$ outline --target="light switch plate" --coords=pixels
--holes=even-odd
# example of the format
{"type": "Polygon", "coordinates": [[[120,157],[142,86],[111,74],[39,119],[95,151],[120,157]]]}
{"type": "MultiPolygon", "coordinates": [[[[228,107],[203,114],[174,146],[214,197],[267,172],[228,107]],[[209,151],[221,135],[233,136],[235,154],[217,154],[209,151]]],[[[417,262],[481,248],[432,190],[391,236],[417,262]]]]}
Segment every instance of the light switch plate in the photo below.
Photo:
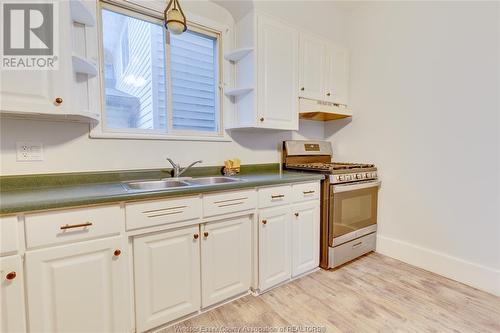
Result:
{"type": "Polygon", "coordinates": [[[16,142],[17,150],[17,161],[43,161],[43,144],[39,142],[16,142]]]}

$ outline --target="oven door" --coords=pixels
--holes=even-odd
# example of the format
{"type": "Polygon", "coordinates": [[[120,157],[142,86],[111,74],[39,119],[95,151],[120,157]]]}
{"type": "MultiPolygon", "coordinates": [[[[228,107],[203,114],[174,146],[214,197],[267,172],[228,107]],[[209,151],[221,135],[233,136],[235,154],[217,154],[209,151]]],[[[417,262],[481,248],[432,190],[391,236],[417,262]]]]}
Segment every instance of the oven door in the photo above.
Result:
{"type": "Polygon", "coordinates": [[[345,184],[331,185],[330,198],[329,231],[329,242],[330,246],[334,246],[339,245],[372,232],[376,231],[378,189],[380,185],[380,181],[369,181],[353,184],[345,184]]]}

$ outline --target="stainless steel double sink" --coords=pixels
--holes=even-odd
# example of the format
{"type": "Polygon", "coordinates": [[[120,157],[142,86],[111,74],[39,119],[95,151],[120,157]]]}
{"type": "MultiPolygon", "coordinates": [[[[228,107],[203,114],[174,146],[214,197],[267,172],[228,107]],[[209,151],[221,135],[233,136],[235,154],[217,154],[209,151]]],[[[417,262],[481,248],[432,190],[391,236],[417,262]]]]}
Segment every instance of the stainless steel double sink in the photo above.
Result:
{"type": "Polygon", "coordinates": [[[200,186],[207,185],[213,185],[231,183],[240,182],[244,181],[241,179],[229,177],[219,176],[217,177],[187,178],[187,177],[172,179],[152,180],[127,182],[123,183],[123,185],[127,191],[152,191],[159,190],[180,188],[200,186]]]}

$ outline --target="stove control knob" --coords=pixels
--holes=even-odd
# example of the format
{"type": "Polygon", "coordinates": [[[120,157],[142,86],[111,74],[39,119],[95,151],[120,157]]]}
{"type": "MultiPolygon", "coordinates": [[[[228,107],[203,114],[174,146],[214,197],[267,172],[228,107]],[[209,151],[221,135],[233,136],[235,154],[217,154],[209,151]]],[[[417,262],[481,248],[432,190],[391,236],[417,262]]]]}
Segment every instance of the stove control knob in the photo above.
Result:
{"type": "Polygon", "coordinates": [[[340,175],[339,177],[338,175],[338,180],[340,181],[344,181],[344,176],[340,175]]]}
{"type": "Polygon", "coordinates": [[[346,175],[345,179],[347,180],[351,180],[351,178],[352,180],[351,175],[346,175]]]}
{"type": "Polygon", "coordinates": [[[362,174],[356,174],[356,178],[359,179],[363,178],[362,177],[362,174]]]}
{"type": "Polygon", "coordinates": [[[371,176],[371,174],[370,173],[366,173],[365,176],[365,178],[370,178],[371,176]]]}

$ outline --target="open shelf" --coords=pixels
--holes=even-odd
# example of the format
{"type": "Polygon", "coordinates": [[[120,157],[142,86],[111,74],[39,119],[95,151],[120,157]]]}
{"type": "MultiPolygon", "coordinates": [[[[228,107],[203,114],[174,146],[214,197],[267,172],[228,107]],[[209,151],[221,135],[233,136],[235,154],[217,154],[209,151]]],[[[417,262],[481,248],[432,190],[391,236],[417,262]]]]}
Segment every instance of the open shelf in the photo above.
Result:
{"type": "Polygon", "coordinates": [[[96,25],[96,21],[94,16],[87,8],[83,3],[81,0],[70,0],[70,7],[71,17],[74,22],[77,22],[87,26],[92,27],[96,25]]]}
{"type": "Polygon", "coordinates": [[[76,55],[72,55],[72,63],[74,72],[86,74],[90,76],[96,76],[97,74],[97,67],[88,60],[82,57],[76,55]]]}
{"type": "Polygon", "coordinates": [[[238,61],[247,55],[255,49],[252,48],[242,48],[229,52],[224,55],[224,57],[226,60],[235,62],[238,61]]]}
{"type": "Polygon", "coordinates": [[[253,88],[248,87],[250,88],[233,88],[225,89],[224,92],[225,95],[228,96],[232,97],[239,96],[246,94],[254,90],[253,89],[253,88]]]}

